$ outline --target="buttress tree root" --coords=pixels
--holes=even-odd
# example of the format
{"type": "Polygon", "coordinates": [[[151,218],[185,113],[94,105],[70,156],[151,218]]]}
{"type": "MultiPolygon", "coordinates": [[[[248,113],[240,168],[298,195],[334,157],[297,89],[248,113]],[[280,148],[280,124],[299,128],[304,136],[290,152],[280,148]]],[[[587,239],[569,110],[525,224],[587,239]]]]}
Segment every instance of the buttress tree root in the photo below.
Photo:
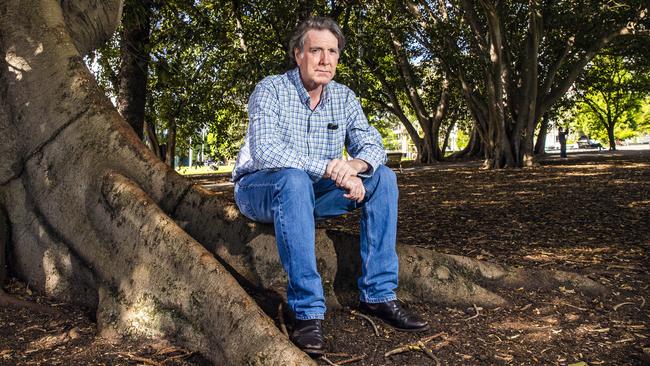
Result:
{"type": "MultiPolygon", "coordinates": [[[[83,62],[82,56],[109,38],[120,19],[121,0],[5,0],[0,3],[0,201],[4,231],[0,232],[0,259],[8,248],[11,272],[51,297],[84,304],[97,310],[98,328],[107,336],[167,337],[219,364],[300,365],[314,362],[289,342],[243,288],[282,292],[286,281],[277,256],[271,227],[248,222],[232,204],[178,176],[148,150],[103,94],[83,62]]],[[[493,291],[494,286],[539,287],[563,285],[598,294],[605,289],[587,278],[568,273],[549,271],[536,273],[400,245],[401,298],[430,303],[473,304],[501,306],[508,302],[493,291]]],[[[318,231],[317,251],[329,306],[355,303],[354,280],[359,272],[358,239],[345,233],[318,231]]]]}

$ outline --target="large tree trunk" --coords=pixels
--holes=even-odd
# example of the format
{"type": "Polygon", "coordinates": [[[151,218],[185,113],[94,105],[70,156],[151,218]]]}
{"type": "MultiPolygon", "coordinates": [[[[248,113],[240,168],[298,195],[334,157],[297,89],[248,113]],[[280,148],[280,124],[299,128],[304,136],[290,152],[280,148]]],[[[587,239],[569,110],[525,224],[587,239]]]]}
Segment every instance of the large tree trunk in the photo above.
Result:
{"type": "Polygon", "coordinates": [[[143,139],[144,129],[145,107],[146,102],[149,58],[148,48],[150,33],[150,26],[152,10],[152,4],[150,0],[141,1],[131,0],[125,0],[124,13],[122,24],[120,59],[120,68],[118,76],[117,108],[121,115],[132,127],[140,139],[143,139]]]}
{"type": "MultiPolygon", "coordinates": [[[[199,352],[216,364],[302,365],[314,362],[290,343],[240,285],[284,293],[285,280],[278,257],[271,227],[255,224],[243,218],[232,203],[191,184],[155,157],[103,95],[80,57],[109,37],[119,19],[120,1],[5,0],[0,6],[0,211],[0,224],[8,223],[9,234],[0,229],[0,243],[10,244],[12,272],[50,296],[95,307],[101,334],[169,338],[190,349],[199,352]]],[[[520,287],[571,286],[584,291],[601,292],[603,288],[591,280],[565,272],[549,271],[529,272],[417,248],[399,245],[401,287],[399,297],[425,302],[505,306],[508,302],[488,288],[494,286],[520,287]]],[[[349,235],[319,230],[317,234],[317,250],[329,305],[352,304],[356,297],[352,286],[359,271],[358,239],[349,235]]]]}
{"type": "Polygon", "coordinates": [[[12,251],[16,259],[12,266],[15,273],[49,295],[97,307],[98,326],[104,334],[129,334],[153,337],[169,336],[191,349],[198,350],[216,364],[309,364],[311,360],[291,344],[211,253],[189,236],[167,215],[192,188],[190,183],[170,170],[149,151],[101,92],[84,64],[79,50],[88,51],[111,34],[119,18],[120,1],[63,1],[63,8],[58,0],[9,0],[1,4],[0,27],[3,66],[0,122],[2,154],[0,181],[2,185],[2,205],[7,207],[12,236],[12,251]]]}
{"type": "Polygon", "coordinates": [[[608,136],[609,148],[609,150],[614,151],[616,150],[616,140],[614,132],[615,123],[613,122],[608,121],[608,123],[606,127],[608,136]]]}
{"type": "Polygon", "coordinates": [[[548,132],[549,121],[549,117],[548,113],[545,113],[542,118],[542,123],[541,123],[539,132],[536,140],[534,152],[538,155],[541,155],[545,154],[547,132],[548,132]]]}
{"type": "Polygon", "coordinates": [[[168,121],[168,130],[166,147],[165,154],[165,161],[170,168],[173,169],[175,168],[175,153],[176,145],[175,147],[176,139],[177,127],[176,125],[175,116],[170,116],[168,121]]]}
{"type": "Polygon", "coordinates": [[[154,154],[159,158],[164,161],[165,156],[163,158],[161,149],[156,132],[155,126],[154,126],[152,121],[145,120],[144,123],[146,134],[146,140],[154,154]]]}

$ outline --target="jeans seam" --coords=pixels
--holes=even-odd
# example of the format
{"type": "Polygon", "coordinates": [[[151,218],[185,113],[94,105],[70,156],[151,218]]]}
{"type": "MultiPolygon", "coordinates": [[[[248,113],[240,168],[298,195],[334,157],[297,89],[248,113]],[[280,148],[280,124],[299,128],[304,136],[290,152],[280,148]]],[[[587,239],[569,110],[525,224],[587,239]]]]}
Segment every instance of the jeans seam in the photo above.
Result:
{"type": "Polygon", "coordinates": [[[299,315],[301,316],[296,315],[296,319],[299,320],[311,320],[316,319],[323,320],[324,318],[324,313],[306,313],[302,315],[299,315]]]}
{"type": "MultiPolygon", "coordinates": [[[[287,246],[286,239],[287,241],[287,235],[284,223],[284,217],[282,203],[282,199],[278,199],[278,213],[281,230],[284,239],[282,242],[284,248],[283,248],[287,256],[288,264],[289,262],[289,267],[292,267],[291,253],[287,246]]],[[[287,290],[293,292],[293,289],[291,285],[291,279],[290,281],[291,276],[287,272],[287,290]]],[[[275,191],[279,191],[279,187],[278,184],[270,184],[274,187],[275,191]]],[[[296,313],[295,309],[291,309],[296,313]]]]}
{"type": "Polygon", "coordinates": [[[370,210],[370,206],[365,206],[363,215],[367,225],[364,225],[365,230],[366,242],[368,252],[365,260],[363,264],[364,269],[366,274],[363,281],[364,285],[364,292],[366,292],[369,285],[368,280],[368,263],[370,263],[370,259],[372,254],[372,248],[370,232],[371,231],[367,223],[370,210]]]}
{"type": "Polygon", "coordinates": [[[370,303],[383,303],[395,300],[397,300],[396,294],[391,296],[387,296],[376,298],[369,297],[365,296],[362,296],[361,299],[363,302],[370,303]]]}

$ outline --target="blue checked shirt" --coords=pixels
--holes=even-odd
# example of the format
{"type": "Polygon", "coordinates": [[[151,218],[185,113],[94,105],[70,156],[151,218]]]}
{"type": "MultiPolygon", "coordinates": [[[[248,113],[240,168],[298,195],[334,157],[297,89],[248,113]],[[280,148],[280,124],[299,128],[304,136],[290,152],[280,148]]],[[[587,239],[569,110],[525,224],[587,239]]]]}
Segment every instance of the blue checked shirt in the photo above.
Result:
{"type": "Polygon", "coordinates": [[[298,67],[282,75],[269,76],[262,80],[256,87],[249,100],[248,106],[249,124],[246,138],[237,158],[232,178],[235,183],[246,174],[265,169],[295,168],[305,170],[315,182],[321,179],[330,160],[342,157],[344,145],[351,157],[363,160],[369,164],[369,170],[363,175],[368,176],[387,160],[380,135],[376,129],[369,125],[359,102],[352,91],[345,86],[332,81],[325,86],[319,103],[313,112],[310,108],[310,98],[301,80],[298,67]]]}

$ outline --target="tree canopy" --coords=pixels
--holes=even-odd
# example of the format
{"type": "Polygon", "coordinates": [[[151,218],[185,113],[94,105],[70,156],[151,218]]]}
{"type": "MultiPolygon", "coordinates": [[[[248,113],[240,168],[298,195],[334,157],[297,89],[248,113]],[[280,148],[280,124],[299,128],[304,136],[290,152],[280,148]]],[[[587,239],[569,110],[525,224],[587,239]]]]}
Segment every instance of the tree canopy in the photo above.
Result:
{"type": "MultiPolygon", "coordinates": [[[[647,3],[637,0],[619,5],[594,1],[542,1],[514,2],[413,0],[380,2],[326,1],[288,3],[270,0],[226,1],[222,2],[176,0],[165,2],[126,2],[123,27],[128,27],[129,11],[142,15],[143,7],[149,9],[150,37],[144,41],[147,61],[146,116],[160,140],[177,136],[177,148],[186,150],[190,137],[195,145],[210,136],[211,153],[219,158],[232,158],[236,152],[246,127],[246,101],[256,83],[265,76],[284,72],[291,67],[286,56],[289,35],[299,21],[310,15],[329,15],[339,22],[349,40],[340,63],[338,79],[355,90],[371,120],[391,114],[402,124],[416,147],[420,162],[431,162],[444,159],[444,148],[457,121],[472,120],[481,148],[487,167],[518,166],[533,163],[534,134],[541,130],[542,116],[561,100],[587,67],[592,71],[581,81],[584,86],[600,68],[591,66],[592,61],[604,48],[616,41],[619,53],[635,53],[637,63],[643,62],[643,50],[648,50],[647,3]],[[201,134],[207,128],[209,135],[201,134]]],[[[125,52],[126,32],[118,32],[113,41],[97,53],[99,75],[105,86],[117,85],[119,73],[119,54],[125,52]]],[[[470,135],[473,127],[463,124],[464,134],[470,135]]],[[[119,95],[115,86],[108,92],[119,95]]]]}

